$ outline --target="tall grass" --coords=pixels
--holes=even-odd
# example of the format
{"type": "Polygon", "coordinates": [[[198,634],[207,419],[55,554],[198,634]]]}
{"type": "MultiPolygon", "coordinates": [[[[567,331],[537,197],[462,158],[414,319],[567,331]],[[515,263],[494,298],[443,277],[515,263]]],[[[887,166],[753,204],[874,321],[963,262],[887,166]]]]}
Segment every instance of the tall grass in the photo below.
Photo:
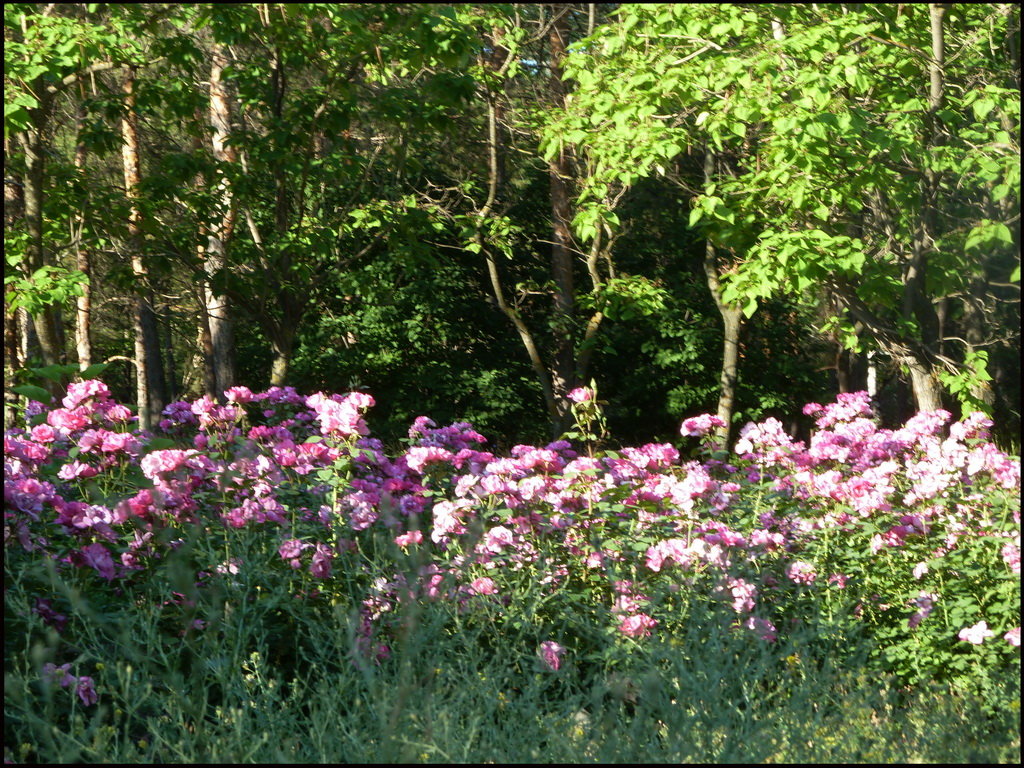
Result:
{"type": "Polygon", "coordinates": [[[820,618],[767,643],[729,628],[735,614],[721,604],[673,594],[680,619],[670,632],[639,642],[610,631],[587,611],[560,617],[557,628],[541,621],[538,573],[503,574],[512,602],[475,603],[468,609],[453,604],[417,602],[404,605],[389,657],[378,661],[359,651],[357,608],[364,594],[329,601],[298,600],[284,584],[261,584],[256,573],[201,590],[192,587],[186,565],[190,542],[166,560],[138,593],[113,598],[66,581],[53,569],[5,568],[5,757],[13,762],[240,763],[535,763],[1019,762],[1019,679],[1006,679],[1004,689],[982,702],[944,686],[905,689],[865,671],[870,647],[854,621],[820,618]],[[43,664],[72,661],[72,672],[94,676],[100,703],[86,709],[70,690],[45,682],[43,664]],[[29,597],[42,581],[72,607],[64,638],[32,612],[29,597]],[[538,643],[554,631],[571,650],[555,672],[537,656],[538,643]],[[171,588],[183,593],[194,605],[183,612],[161,604],[171,588]],[[203,630],[189,628],[193,616],[206,617],[203,630]]]}

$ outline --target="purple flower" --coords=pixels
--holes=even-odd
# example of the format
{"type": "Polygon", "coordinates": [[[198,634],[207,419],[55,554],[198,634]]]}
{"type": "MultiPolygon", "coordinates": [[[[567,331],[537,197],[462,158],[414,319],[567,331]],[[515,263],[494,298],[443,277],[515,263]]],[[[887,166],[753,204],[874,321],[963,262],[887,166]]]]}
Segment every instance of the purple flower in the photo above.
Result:
{"type": "Polygon", "coordinates": [[[37,598],[33,610],[36,614],[40,616],[46,624],[55,628],[58,633],[62,632],[67,623],[68,619],[65,615],[59,613],[54,610],[50,599],[44,598],[37,598]]]}
{"type": "Polygon", "coordinates": [[[114,578],[114,564],[109,551],[101,543],[94,543],[84,546],[80,551],[85,564],[93,568],[105,579],[109,581],[114,578]]]}
{"type": "Polygon", "coordinates": [[[317,543],[316,547],[316,551],[313,556],[310,570],[313,577],[319,579],[325,579],[330,578],[332,571],[332,564],[333,554],[327,546],[321,543],[317,543]]]}
{"type": "Polygon", "coordinates": [[[543,641],[538,649],[538,653],[547,668],[553,671],[557,671],[561,665],[561,660],[567,649],[560,644],[554,641],[543,641]]]}
{"type": "Polygon", "coordinates": [[[87,676],[82,676],[77,678],[76,693],[85,706],[90,706],[94,704],[98,701],[98,696],[95,690],[93,678],[87,676]]]}
{"type": "Polygon", "coordinates": [[[60,687],[65,688],[73,684],[76,680],[75,676],[71,675],[69,671],[71,665],[68,663],[58,666],[51,663],[47,663],[43,665],[42,673],[44,679],[60,685],[60,687]]]}

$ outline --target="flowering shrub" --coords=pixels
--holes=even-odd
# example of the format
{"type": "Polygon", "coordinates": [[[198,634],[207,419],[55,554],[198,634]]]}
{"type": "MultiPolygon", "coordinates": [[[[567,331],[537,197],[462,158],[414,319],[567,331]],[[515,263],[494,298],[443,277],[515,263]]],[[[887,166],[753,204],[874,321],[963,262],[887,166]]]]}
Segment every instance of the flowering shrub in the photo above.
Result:
{"type": "MultiPolygon", "coordinates": [[[[374,400],[364,394],[302,396],[288,387],[256,394],[241,386],[227,391],[223,406],[208,398],[168,405],[157,436],[131,428],[135,419],[98,380],[71,385],[59,406],[32,405],[26,427],[5,433],[5,551],[8,570],[44,561],[88,592],[115,604],[145,594],[159,602],[170,630],[186,636],[214,632],[220,617],[209,594],[229,594],[257,605],[268,584],[284,584],[293,598],[310,605],[343,606],[358,614],[352,658],[385,660],[410,608],[423,600],[456,604],[465,622],[522,622],[499,609],[516,601],[516,585],[526,579],[546,594],[534,616],[537,654],[550,672],[590,657],[604,644],[670,639],[696,602],[714,607],[725,628],[756,643],[774,643],[799,626],[857,627],[875,641],[874,664],[910,682],[939,677],[980,680],[1019,661],[1020,465],[987,440],[988,420],[976,413],[953,425],[944,411],[919,414],[898,430],[878,429],[867,394],[841,395],[834,405],[806,407],[818,425],[808,444],[793,441],[773,419],[743,427],[733,457],[683,461],[673,444],[653,444],[580,456],[567,440],[513,447],[507,457],[481,450],[486,440],[464,421],[441,428],[423,416],[411,426],[407,448],[391,456],[369,433],[362,415],[374,400]],[[169,559],[188,566],[188,581],[174,588],[154,576],[169,559]]],[[[43,578],[21,582],[34,590],[32,614],[66,638],[68,649],[82,628],[43,578]]],[[[570,393],[590,439],[601,418],[591,389],[570,393]]],[[[61,679],[88,705],[99,696],[89,676],[72,677],[64,665],[61,679]]],[[[682,423],[683,438],[705,439],[718,421],[704,415],[682,423]]]]}

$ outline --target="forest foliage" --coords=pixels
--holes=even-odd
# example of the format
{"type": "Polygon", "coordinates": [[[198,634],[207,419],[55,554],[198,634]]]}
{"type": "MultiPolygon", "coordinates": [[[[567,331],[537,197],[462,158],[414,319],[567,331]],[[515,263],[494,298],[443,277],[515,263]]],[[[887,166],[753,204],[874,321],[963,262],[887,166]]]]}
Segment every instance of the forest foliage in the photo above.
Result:
{"type": "Polygon", "coordinates": [[[610,433],[620,442],[669,438],[682,417],[712,411],[731,424],[772,415],[791,420],[804,402],[869,388],[892,424],[919,409],[980,410],[994,416],[1001,439],[1019,443],[1020,203],[1019,8],[1013,4],[13,4],[5,5],[5,419],[24,395],[80,370],[101,374],[118,397],[136,402],[142,426],[153,425],[171,401],[246,386],[371,392],[377,401],[375,432],[394,440],[415,416],[468,420],[511,444],[565,431],[571,423],[569,392],[594,381],[607,404],[610,433]]]}

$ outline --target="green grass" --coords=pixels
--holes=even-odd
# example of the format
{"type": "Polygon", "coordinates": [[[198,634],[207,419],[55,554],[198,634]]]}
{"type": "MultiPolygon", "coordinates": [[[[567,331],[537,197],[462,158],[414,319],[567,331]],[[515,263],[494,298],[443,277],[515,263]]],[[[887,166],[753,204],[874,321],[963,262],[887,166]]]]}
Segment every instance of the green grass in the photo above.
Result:
{"type": "Polygon", "coordinates": [[[940,685],[905,691],[865,667],[869,645],[850,625],[807,626],[770,645],[728,629],[729,610],[696,600],[666,640],[635,643],[572,615],[558,618],[559,639],[567,644],[578,641],[557,673],[544,668],[536,654],[538,640],[552,636],[529,593],[518,593],[509,607],[465,612],[450,604],[415,604],[407,608],[389,659],[377,664],[355,655],[357,594],[349,602],[306,604],[275,588],[201,591],[197,610],[209,619],[206,629],[178,637],[181,620],[146,594],[114,600],[88,597],[50,572],[54,590],[71,605],[69,629],[62,638],[31,614],[25,575],[8,570],[5,606],[5,757],[16,762],[338,763],[835,762],[1020,762],[1019,679],[1007,679],[1005,689],[983,702],[940,685]],[[42,665],[68,661],[74,674],[94,676],[101,701],[86,709],[70,691],[41,682],[42,665]]]}

